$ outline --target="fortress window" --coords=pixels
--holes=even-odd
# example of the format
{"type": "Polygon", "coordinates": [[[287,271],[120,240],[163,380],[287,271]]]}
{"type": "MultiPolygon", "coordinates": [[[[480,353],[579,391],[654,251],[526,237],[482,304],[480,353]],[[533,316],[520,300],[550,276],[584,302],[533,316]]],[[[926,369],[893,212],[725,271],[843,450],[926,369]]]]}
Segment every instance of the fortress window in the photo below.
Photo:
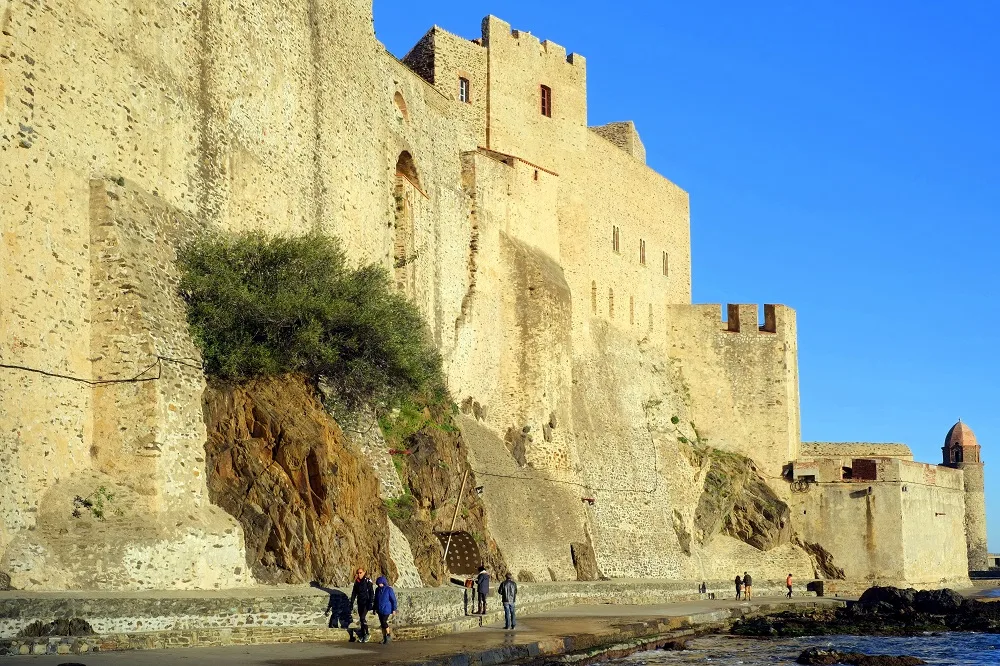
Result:
{"type": "Polygon", "coordinates": [[[662,273],[664,276],[668,275],[668,254],[665,250],[662,254],[662,273]]]}
{"type": "Polygon", "coordinates": [[[597,288],[596,281],[592,281],[591,298],[592,314],[597,315],[597,302],[598,298],[597,293],[597,288]]]}
{"type": "Polygon", "coordinates": [[[470,83],[468,79],[459,76],[459,100],[464,103],[471,103],[470,83]]]}
{"type": "Polygon", "coordinates": [[[614,319],[614,296],[613,289],[609,288],[608,298],[609,306],[609,318],[614,319]]]}
{"type": "Polygon", "coordinates": [[[642,239],[640,239],[639,253],[640,255],[640,264],[645,266],[646,262],[646,250],[645,241],[642,239]]]}
{"type": "Polygon", "coordinates": [[[541,96],[541,114],[547,117],[551,117],[552,113],[552,92],[550,87],[543,85],[540,86],[541,96]]]}
{"type": "Polygon", "coordinates": [[[613,225],[613,238],[612,236],[613,251],[617,253],[620,251],[620,231],[618,226],[613,225]]]}

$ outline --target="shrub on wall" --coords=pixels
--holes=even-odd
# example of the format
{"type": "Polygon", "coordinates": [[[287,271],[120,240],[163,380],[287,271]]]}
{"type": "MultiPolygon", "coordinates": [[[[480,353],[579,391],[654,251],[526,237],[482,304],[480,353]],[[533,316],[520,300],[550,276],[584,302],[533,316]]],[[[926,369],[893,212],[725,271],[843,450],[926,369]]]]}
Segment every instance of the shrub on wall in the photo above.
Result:
{"type": "Polygon", "coordinates": [[[270,237],[257,231],[232,235],[216,234],[194,242],[180,253],[181,293],[188,306],[188,318],[195,340],[201,349],[207,375],[220,380],[240,380],[258,376],[303,373],[317,381],[322,380],[335,388],[345,406],[355,407],[365,402],[386,408],[415,393],[440,392],[443,385],[440,356],[430,339],[422,316],[416,306],[392,288],[387,270],[373,264],[351,267],[337,239],[317,233],[294,237],[270,237]]]}

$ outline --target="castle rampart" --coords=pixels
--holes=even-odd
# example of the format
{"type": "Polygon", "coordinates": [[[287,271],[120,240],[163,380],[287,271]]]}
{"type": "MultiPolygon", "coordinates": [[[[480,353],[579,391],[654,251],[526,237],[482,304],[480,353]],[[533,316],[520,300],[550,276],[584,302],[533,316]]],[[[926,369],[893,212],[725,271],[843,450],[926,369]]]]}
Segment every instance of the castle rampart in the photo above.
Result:
{"type": "MultiPolygon", "coordinates": [[[[433,27],[401,62],[374,38],[370,1],[168,4],[104,0],[96,5],[11,3],[0,33],[0,363],[0,421],[0,568],[23,587],[224,587],[250,584],[239,525],[206,499],[201,372],[176,291],[176,247],[203,230],[323,231],[338,236],[351,259],[384,263],[399,290],[419,305],[443,356],[455,401],[470,408],[460,418],[494,537],[518,578],[574,579],[574,553],[592,548],[601,573],[621,577],[728,578],[734,566],[753,568],[763,576],[811,575],[811,557],[791,542],[766,551],[726,534],[701,544],[693,535],[707,470],[678,436],[751,457],[779,495],[792,493],[782,470],[800,455],[796,313],[783,305],[731,305],[691,305],[689,194],[645,165],[643,146],[631,122],[587,128],[586,59],[488,16],[475,42],[433,27]],[[71,516],[73,496],[111,487],[130,511],[89,533],[71,516]]],[[[875,562],[906,578],[924,556],[914,535],[935,522],[920,512],[936,502],[949,517],[961,511],[951,494],[921,496],[923,484],[909,492],[875,488],[876,505],[844,493],[845,516],[872,529],[870,558],[844,566],[863,578],[875,562]]],[[[833,510],[809,505],[805,516],[833,510]]]]}
{"type": "Polygon", "coordinates": [[[936,586],[961,583],[967,576],[964,530],[965,518],[964,478],[956,470],[894,458],[838,458],[795,461],[790,499],[793,516],[804,540],[821,544],[833,557],[834,563],[843,569],[847,578],[877,584],[914,584],[936,586]]]}
{"type": "Polygon", "coordinates": [[[667,354],[677,360],[680,376],[689,389],[694,421],[713,445],[742,453],[757,460],[765,474],[773,478],[781,477],[785,464],[797,458],[800,438],[795,312],[783,305],[764,306],[769,315],[764,328],[758,325],[758,304],[729,304],[727,321],[722,321],[720,305],[667,305],[667,354]],[[740,415],[739,425],[733,424],[729,415],[732,408],[740,415]]]}

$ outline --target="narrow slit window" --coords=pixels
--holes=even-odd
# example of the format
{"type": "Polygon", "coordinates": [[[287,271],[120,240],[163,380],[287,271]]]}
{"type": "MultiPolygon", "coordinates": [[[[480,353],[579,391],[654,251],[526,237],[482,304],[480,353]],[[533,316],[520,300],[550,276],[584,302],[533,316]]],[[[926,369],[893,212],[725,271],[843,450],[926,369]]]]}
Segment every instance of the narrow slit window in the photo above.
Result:
{"type": "Polygon", "coordinates": [[[668,254],[665,250],[662,254],[662,273],[664,276],[668,275],[668,254]]]}
{"type": "Polygon", "coordinates": [[[596,281],[592,281],[591,300],[592,314],[597,314],[598,300],[597,288],[596,281]]]}
{"type": "Polygon", "coordinates": [[[646,265],[646,247],[644,239],[640,239],[639,254],[639,260],[641,265],[646,265]]]}
{"type": "Polygon", "coordinates": [[[612,319],[614,318],[614,296],[613,289],[609,288],[608,298],[609,318],[612,319]]]}
{"type": "Polygon", "coordinates": [[[541,114],[547,117],[551,117],[552,113],[552,93],[551,88],[545,85],[540,85],[541,97],[541,114]]]}
{"type": "Polygon", "coordinates": [[[459,77],[459,100],[464,103],[471,103],[471,93],[469,80],[463,77],[459,77]]]}
{"type": "Polygon", "coordinates": [[[612,243],[614,252],[617,253],[620,251],[620,231],[618,225],[613,225],[612,243]]]}

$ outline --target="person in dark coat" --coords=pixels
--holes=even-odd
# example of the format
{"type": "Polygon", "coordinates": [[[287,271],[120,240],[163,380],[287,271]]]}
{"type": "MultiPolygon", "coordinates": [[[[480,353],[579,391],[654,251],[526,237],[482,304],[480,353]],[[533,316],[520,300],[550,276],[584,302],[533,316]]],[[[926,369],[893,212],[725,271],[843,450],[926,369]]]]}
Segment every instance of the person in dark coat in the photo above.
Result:
{"type": "Polygon", "coordinates": [[[505,625],[505,629],[514,629],[516,625],[515,611],[515,607],[517,592],[517,585],[510,573],[507,573],[505,579],[500,585],[498,589],[498,593],[501,599],[504,611],[505,625]]]}
{"type": "Polygon", "coordinates": [[[386,577],[381,576],[376,579],[375,601],[374,605],[375,611],[378,616],[383,635],[383,644],[388,644],[391,640],[391,632],[388,625],[388,619],[396,614],[398,607],[397,599],[394,590],[388,583],[386,577]]]}
{"type": "Polygon", "coordinates": [[[744,594],[744,600],[752,600],[752,578],[746,571],[743,578],[744,594]]]}
{"type": "Polygon", "coordinates": [[[741,600],[741,595],[743,588],[743,580],[738,574],[735,579],[736,595],[736,600],[741,600]]]}
{"type": "MultiPolygon", "coordinates": [[[[356,602],[359,618],[360,634],[358,638],[363,642],[368,642],[370,635],[367,619],[367,615],[374,607],[374,587],[370,578],[366,573],[364,568],[359,567],[356,572],[349,605],[353,607],[356,602]]],[[[352,631],[350,635],[351,643],[356,639],[352,631]]]]}
{"type": "Polygon", "coordinates": [[[489,594],[490,580],[490,576],[486,570],[485,566],[480,566],[476,581],[477,594],[478,600],[478,614],[486,614],[486,601],[489,594]]]}

